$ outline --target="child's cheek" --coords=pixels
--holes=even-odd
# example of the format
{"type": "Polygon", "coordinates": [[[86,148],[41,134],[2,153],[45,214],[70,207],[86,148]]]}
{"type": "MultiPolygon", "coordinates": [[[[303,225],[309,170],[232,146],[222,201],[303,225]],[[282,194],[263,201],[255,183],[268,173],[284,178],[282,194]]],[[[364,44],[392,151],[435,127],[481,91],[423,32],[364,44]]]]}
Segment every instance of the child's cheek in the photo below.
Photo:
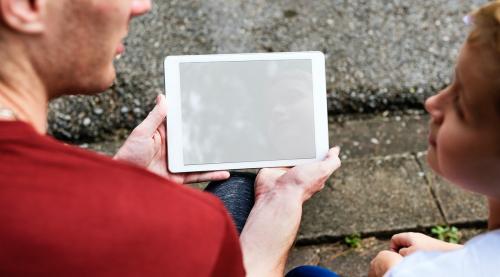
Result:
{"type": "Polygon", "coordinates": [[[481,158],[476,156],[481,152],[478,148],[479,144],[471,133],[459,128],[455,126],[451,126],[454,128],[442,128],[441,137],[439,137],[437,153],[439,161],[440,173],[447,179],[457,184],[463,185],[466,180],[470,179],[470,172],[474,162],[481,158]]]}

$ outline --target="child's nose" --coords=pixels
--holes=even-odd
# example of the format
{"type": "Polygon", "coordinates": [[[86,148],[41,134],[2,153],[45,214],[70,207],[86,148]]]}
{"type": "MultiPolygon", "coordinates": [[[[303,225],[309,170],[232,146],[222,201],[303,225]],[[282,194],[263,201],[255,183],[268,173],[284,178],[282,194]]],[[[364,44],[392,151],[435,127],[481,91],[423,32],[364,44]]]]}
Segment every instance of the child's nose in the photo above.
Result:
{"type": "Polygon", "coordinates": [[[435,124],[441,124],[444,118],[444,114],[440,106],[440,99],[442,96],[443,92],[439,92],[439,93],[428,98],[425,102],[425,108],[429,114],[430,114],[432,119],[435,124]]]}
{"type": "Polygon", "coordinates": [[[132,6],[131,16],[134,17],[142,15],[150,11],[152,5],[151,0],[133,0],[131,8],[132,6]]]}

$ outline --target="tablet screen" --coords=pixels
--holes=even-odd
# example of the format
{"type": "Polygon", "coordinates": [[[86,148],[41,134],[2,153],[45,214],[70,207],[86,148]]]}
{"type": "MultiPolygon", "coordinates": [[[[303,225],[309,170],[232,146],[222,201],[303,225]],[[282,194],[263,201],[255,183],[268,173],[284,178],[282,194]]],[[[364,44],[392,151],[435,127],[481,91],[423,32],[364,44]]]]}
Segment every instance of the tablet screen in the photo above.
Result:
{"type": "Polygon", "coordinates": [[[179,64],[181,97],[183,155],[184,165],[191,165],[299,159],[313,159],[316,155],[314,121],[314,106],[312,72],[312,60],[278,60],[215,62],[184,62],[179,64]]]}

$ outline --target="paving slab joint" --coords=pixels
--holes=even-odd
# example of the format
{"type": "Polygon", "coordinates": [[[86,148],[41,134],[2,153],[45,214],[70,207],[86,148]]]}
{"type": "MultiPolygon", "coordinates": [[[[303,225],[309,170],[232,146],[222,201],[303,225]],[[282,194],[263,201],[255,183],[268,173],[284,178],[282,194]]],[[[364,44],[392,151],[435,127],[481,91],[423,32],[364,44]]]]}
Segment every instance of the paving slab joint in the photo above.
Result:
{"type": "MultiPolygon", "coordinates": [[[[386,239],[390,238],[395,234],[405,232],[420,232],[425,233],[426,229],[432,228],[429,226],[419,226],[412,228],[406,228],[386,230],[381,230],[370,232],[359,232],[358,234],[362,240],[363,239],[373,237],[380,239],[386,239]]],[[[339,242],[343,243],[346,236],[344,235],[323,235],[313,238],[301,238],[295,242],[295,246],[306,246],[324,244],[339,243],[339,242]]]]}
{"type": "MultiPolygon", "coordinates": [[[[430,226],[419,226],[411,228],[403,228],[387,230],[383,230],[370,232],[362,232],[358,233],[360,239],[375,238],[381,240],[389,240],[394,235],[400,233],[411,232],[415,232],[427,234],[431,235],[431,231],[434,226],[428,225],[430,226]]],[[[344,243],[345,235],[330,236],[327,235],[314,238],[305,238],[299,239],[295,242],[294,246],[309,246],[325,244],[344,243]]],[[[487,221],[483,220],[478,220],[466,222],[453,224],[453,226],[461,230],[464,229],[487,229],[487,221]]]]}
{"type": "MultiPolygon", "coordinates": [[[[432,181],[428,175],[429,174],[425,174],[424,178],[427,185],[429,189],[435,203],[443,220],[446,224],[447,225],[449,225],[449,223],[446,216],[443,208],[432,185],[432,181]]],[[[421,172],[425,172],[425,168],[420,159],[419,158],[427,154],[427,152],[423,151],[425,152],[412,152],[411,154],[414,159],[418,165],[421,172]]]]}

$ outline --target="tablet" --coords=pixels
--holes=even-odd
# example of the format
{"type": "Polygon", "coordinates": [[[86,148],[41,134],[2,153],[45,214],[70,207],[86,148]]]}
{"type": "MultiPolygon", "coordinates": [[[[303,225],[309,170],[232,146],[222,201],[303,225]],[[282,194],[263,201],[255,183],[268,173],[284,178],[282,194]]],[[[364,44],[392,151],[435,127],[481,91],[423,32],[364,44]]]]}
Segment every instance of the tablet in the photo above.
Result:
{"type": "Polygon", "coordinates": [[[268,53],[182,56],[168,56],[164,61],[166,94],[168,112],[167,119],[168,165],[171,172],[185,172],[291,166],[323,159],[329,150],[325,74],[325,58],[322,52],[296,52],[294,53],[268,53]]]}

